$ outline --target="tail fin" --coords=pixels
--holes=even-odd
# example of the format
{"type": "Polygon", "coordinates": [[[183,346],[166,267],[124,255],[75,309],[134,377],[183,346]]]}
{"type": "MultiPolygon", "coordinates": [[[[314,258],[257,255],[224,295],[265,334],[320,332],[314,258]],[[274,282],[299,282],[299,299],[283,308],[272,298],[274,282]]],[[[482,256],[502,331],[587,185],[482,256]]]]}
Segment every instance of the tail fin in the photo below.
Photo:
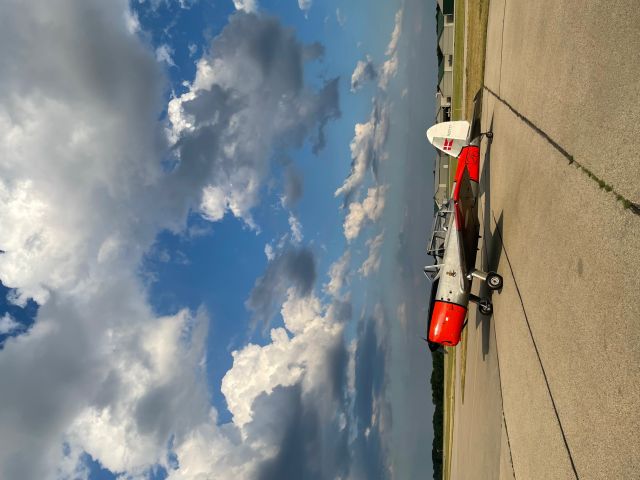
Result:
{"type": "Polygon", "coordinates": [[[426,135],[430,143],[438,149],[447,154],[457,158],[464,146],[468,145],[470,129],[470,124],[466,121],[454,121],[450,122],[445,122],[434,125],[427,130],[426,135]]]}

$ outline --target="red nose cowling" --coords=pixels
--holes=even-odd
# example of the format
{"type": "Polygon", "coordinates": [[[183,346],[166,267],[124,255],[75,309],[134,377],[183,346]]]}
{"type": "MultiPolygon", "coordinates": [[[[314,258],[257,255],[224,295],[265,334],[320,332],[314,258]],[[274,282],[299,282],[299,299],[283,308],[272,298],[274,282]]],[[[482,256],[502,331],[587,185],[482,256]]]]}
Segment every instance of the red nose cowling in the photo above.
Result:
{"type": "Polygon", "coordinates": [[[448,346],[458,345],[466,314],[466,308],[456,304],[438,301],[435,301],[429,335],[429,341],[448,346]]]}

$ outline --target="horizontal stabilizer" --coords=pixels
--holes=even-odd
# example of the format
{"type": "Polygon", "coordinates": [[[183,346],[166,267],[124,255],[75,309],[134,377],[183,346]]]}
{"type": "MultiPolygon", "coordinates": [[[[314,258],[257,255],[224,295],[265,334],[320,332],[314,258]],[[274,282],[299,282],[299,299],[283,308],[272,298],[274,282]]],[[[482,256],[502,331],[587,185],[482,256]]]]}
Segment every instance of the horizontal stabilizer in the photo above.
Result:
{"type": "Polygon", "coordinates": [[[470,130],[470,124],[466,121],[453,121],[447,122],[439,123],[429,128],[426,133],[427,138],[432,145],[441,151],[456,158],[457,158],[464,146],[468,145],[468,138],[470,130]]]}

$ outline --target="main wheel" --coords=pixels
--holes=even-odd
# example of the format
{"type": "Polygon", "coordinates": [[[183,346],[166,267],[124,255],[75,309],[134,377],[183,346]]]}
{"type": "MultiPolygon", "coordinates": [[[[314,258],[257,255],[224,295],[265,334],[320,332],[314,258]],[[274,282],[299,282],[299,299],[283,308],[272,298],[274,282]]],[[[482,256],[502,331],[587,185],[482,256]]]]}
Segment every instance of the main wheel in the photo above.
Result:
{"type": "Polygon", "coordinates": [[[487,274],[486,283],[487,287],[492,290],[498,290],[502,288],[503,286],[503,280],[502,276],[494,272],[490,272],[487,274]]]}
{"type": "Polygon", "coordinates": [[[481,314],[486,315],[491,315],[493,311],[493,307],[491,301],[487,299],[482,299],[478,304],[479,310],[481,314]]]}

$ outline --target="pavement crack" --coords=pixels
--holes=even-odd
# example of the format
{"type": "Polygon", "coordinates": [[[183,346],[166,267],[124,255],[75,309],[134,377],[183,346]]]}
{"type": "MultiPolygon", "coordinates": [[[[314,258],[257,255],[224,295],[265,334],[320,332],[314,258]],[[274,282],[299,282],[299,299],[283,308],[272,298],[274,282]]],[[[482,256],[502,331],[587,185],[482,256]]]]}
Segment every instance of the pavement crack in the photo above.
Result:
{"type": "Polygon", "coordinates": [[[490,88],[483,84],[483,89],[487,91],[501,103],[505,106],[518,118],[545,140],[568,161],[568,165],[572,165],[580,170],[599,186],[603,190],[608,193],[612,193],[616,199],[621,202],[624,208],[628,209],[635,215],[640,216],[640,205],[631,201],[618,192],[609,184],[604,180],[600,178],[590,170],[579,162],[565,149],[545,132],[517,110],[508,102],[502,98],[490,88]]]}
{"type": "MultiPolygon", "coordinates": [[[[568,442],[564,428],[562,424],[550,386],[546,371],[542,362],[538,347],[534,337],[522,296],[504,241],[504,240],[493,210],[491,212],[496,231],[500,240],[502,250],[504,251],[505,256],[521,305],[525,320],[530,336],[538,362],[540,366],[543,376],[548,394],[550,398],[553,409],[568,456],[573,472],[577,480],[580,480],[576,467],[568,442]]],[[[503,414],[504,417],[504,409],[503,414]]]]}
{"type": "Polygon", "coordinates": [[[500,92],[501,82],[502,70],[503,66],[504,34],[505,18],[506,12],[506,8],[507,0],[504,0],[503,8],[502,23],[501,35],[500,52],[500,67],[499,76],[498,89],[500,92]]]}

